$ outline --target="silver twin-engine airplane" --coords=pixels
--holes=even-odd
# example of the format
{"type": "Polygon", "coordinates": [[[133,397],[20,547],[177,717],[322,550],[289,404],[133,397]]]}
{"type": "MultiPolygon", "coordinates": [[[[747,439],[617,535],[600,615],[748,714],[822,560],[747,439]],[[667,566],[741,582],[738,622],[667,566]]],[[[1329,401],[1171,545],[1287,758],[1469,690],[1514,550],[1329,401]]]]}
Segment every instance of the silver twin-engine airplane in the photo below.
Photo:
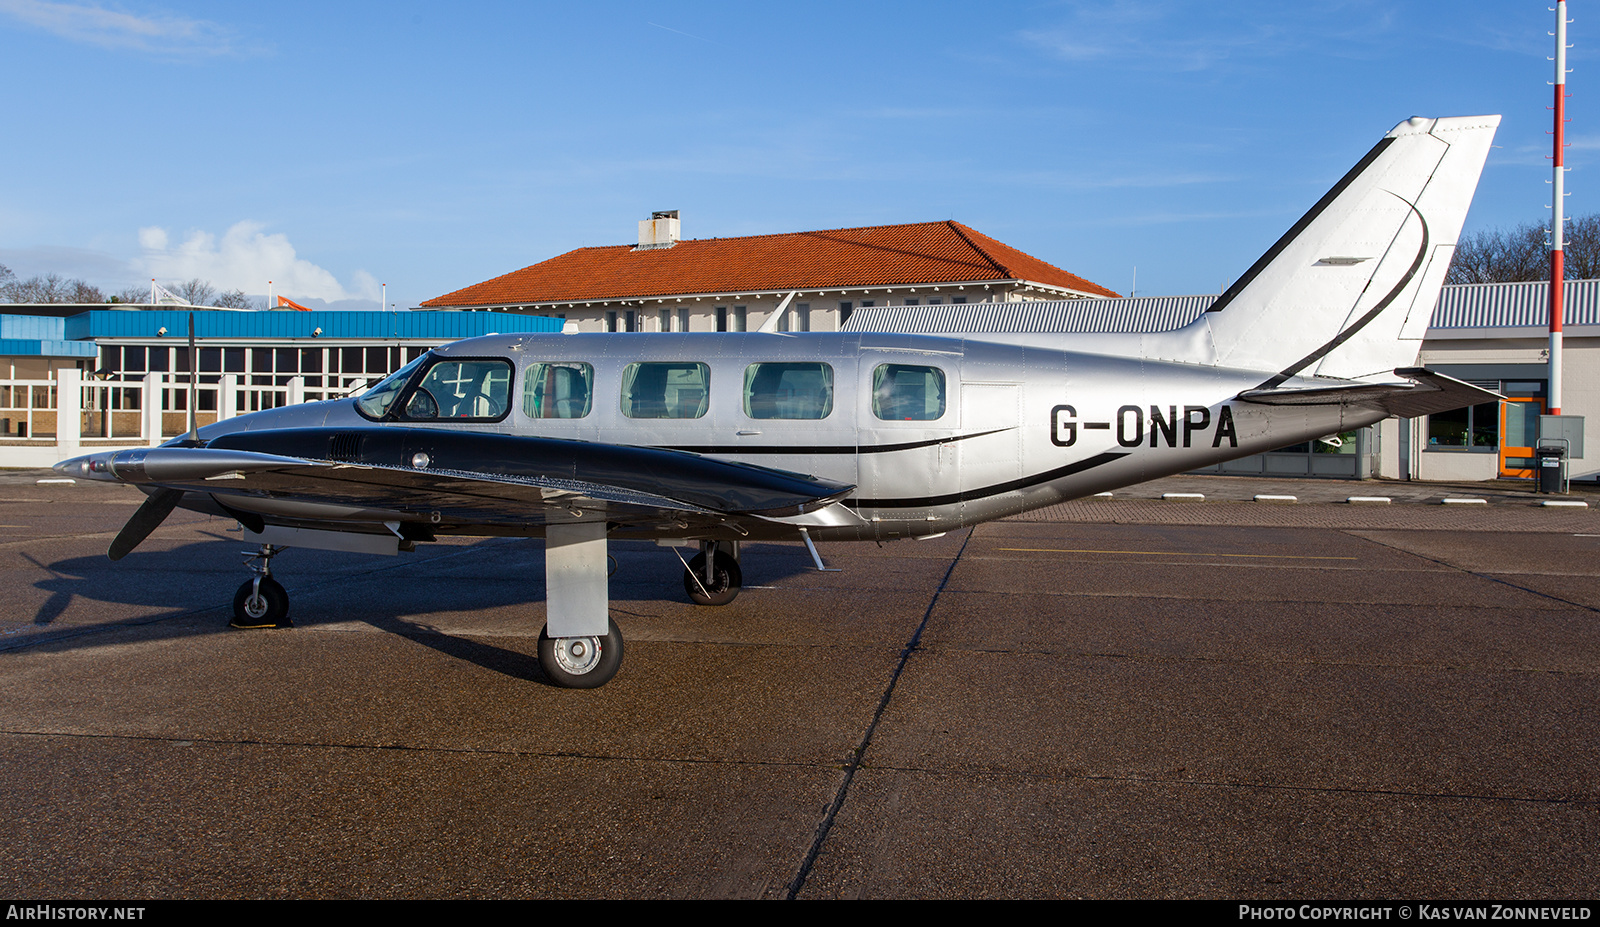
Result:
{"type": "Polygon", "coordinates": [[[221,421],[156,448],[91,454],[56,465],[66,475],[133,483],[150,495],[110,546],[113,560],[128,554],[177,506],[237,520],[259,553],[235,599],[235,624],[276,625],[287,620],[288,596],[270,574],[271,557],[288,546],[393,554],[444,535],[545,537],[548,620],[538,644],[541,666],[556,685],[592,689],[609,681],[620,666],[624,639],[609,615],[607,544],[614,537],[700,548],[684,566],[685,589],[696,603],[724,604],[740,590],[740,541],[802,541],[822,568],[813,541],[864,541],[922,537],[1371,424],[1393,415],[1414,417],[1496,399],[1497,395],[1413,365],[1500,117],[1410,118],[1391,131],[1195,322],[1179,330],[1145,334],[914,335],[857,333],[766,333],[486,336],[429,351],[357,398],[285,407],[221,421]]]}

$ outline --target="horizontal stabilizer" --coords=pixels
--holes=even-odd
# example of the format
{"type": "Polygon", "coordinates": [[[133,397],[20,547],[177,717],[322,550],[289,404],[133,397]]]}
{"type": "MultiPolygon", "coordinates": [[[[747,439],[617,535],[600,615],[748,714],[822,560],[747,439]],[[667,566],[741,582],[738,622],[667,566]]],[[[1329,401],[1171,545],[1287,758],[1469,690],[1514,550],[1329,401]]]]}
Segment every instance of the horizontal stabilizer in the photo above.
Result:
{"type": "Polygon", "coordinates": [[[1395,375],[1405,378],[1405,382],[1375,383],[1358,382],[1303,388],[1254,389],[1241,392],[1236,398],[1241,401],[1274,406],[1297,406],[1356,405],[1380,408],[1392,416],[1408,418],[1437,413],[1506,398],[1500,394],[1424,368],[1416,367],[1395,369],[1395,375]]]}

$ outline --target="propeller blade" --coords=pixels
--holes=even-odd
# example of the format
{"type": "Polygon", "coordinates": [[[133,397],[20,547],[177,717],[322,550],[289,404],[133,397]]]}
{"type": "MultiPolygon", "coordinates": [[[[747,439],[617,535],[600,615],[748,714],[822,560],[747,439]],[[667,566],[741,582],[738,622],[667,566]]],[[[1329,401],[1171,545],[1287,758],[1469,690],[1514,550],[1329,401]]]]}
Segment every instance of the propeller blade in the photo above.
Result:
{"type": "Polygon", "coordinates": [[[183,496],[183,491],[161,488],[147,498],[136,511],[112,542],[108,550],[108,558],[114,561],[120,560],[146,539],[171,513],[183,496]]]}

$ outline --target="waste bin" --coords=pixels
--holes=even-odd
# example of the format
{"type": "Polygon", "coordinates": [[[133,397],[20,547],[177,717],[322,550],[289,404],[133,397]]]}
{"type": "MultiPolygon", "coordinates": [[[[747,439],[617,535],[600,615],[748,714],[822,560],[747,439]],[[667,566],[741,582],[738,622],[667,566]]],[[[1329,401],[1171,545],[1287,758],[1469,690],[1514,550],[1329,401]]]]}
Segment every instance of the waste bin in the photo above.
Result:
{"type": "Polygon", "coordinates": [[[1539,492],[1546,493],[1560,494],[1566,491],[1564,476],[1565,449],[1558,446],[1540,446],[1536,452],[1538,471],[1539,492]]]}

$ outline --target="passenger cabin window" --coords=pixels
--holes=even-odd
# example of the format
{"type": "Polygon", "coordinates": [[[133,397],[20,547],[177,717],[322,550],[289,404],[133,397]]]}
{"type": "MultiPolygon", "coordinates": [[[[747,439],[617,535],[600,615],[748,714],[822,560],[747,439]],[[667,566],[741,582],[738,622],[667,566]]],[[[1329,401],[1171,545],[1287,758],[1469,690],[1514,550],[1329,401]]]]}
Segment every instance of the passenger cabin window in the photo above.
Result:
{"type": "Polygon", "coordinates": [[[509,407],[512,370],[510,363],[502,359],[480,359],[454,360],[444,359],[434,364],[411,392],[404,403],[402,417],[412,420],[490,420],[502,418],[509,407]]]}
{"type": "Polygon", "coordinates": [[[574,419],[586,417],[591,410],[594,374],[591,364],[579,362],[550,362],[532,364],[526,369],[523,388],[522,409],[527,416],[538,419],[574,419]]]}
{"type": "Polygon", "coordinates": [[[707,409],[710,373],[708,365],[692,362],[632,363],[625,369],[622,382],[621,408],[625,417],[641,419],[691,419],[705,416],[707,409]]]}
{"type": "Polygon", "coordinates": [[[833,371],[830,365],[823,363],[761,363],[748,366],[745,373],[744,392],[744,408],[746,415],[754,419],[823,419],[831,413],[833,402],[833,371]]]}
{"type": "Polygon", "coordinates": [[[945,375],[939,368],[897,364],[883,364],[875,368],[873,380],[873,413],[881,420],[932,421],[942,417],[946,407],[945,375]]]}

